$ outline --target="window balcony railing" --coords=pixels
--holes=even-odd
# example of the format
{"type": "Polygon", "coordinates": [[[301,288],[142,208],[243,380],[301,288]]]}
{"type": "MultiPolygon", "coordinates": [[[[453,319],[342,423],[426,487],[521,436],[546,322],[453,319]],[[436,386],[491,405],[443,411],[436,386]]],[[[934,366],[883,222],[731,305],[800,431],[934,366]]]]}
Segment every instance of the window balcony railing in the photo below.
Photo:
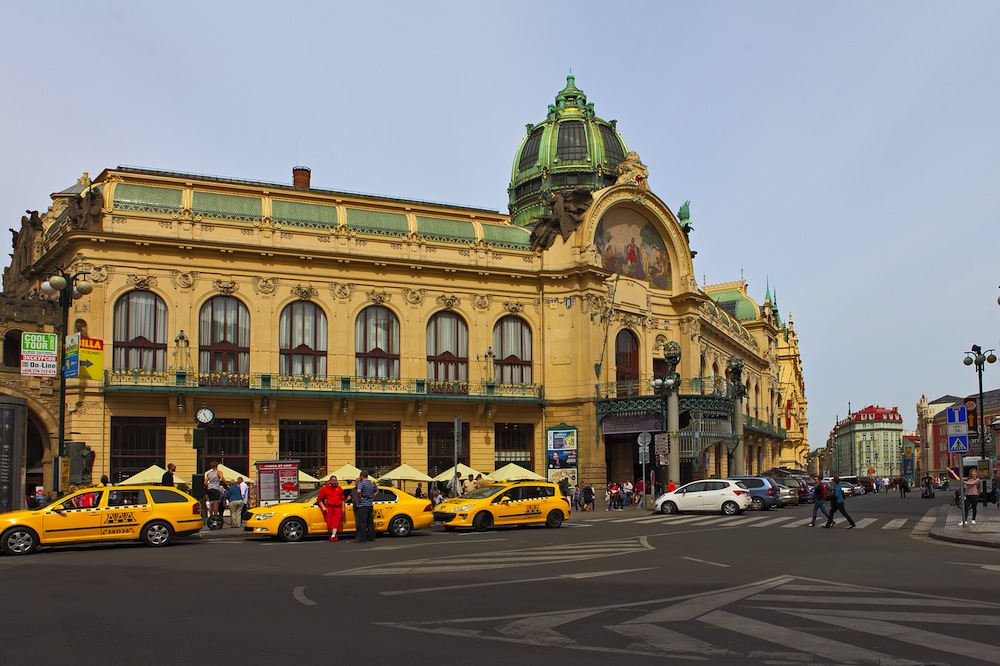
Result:
{"type": "Polygon", "coordinates": [[[175,393],[181,390],[205,389],[222,392],[241,390],[273,394],[306,392],[341,397],[365,395],[434,396],[466,396],[474,398],[519,399],[539,400],[542,396],[542,386],[538,384],[505,384],[493,381],[470,382],[466,381],[437,381],[420,378],[380,378],[340,375],[330,376],[284,375],[264,373],[209,373],[178,371],[106,370],[104,386],[105,391],[114,392],[136,390],[175,393]]]}

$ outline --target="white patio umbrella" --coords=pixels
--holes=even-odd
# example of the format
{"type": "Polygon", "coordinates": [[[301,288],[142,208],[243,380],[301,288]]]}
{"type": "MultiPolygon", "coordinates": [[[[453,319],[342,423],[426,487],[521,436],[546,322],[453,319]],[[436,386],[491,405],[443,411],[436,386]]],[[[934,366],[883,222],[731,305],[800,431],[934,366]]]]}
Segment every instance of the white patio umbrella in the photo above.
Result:
{"type": "Polygon", "coordinates": [[[496,480],[512,481],[517,480],[544,480],[546,478],[515,463],[510,463],[490,473],[490,476],[496,480]]]}
{"type": "Polygon", "coordinates": [[[154,464],[138,473],[119,482],[119,485],[160,483],[162,476],[166,470],[159,466],[154,464]]]}
{"type": "Polygon", "coordinates": [[[361,470],[352,464],[346,464],[318,479],[318,481],[325,483],[333,476],[335,476],[341,481],[350,481],[352,482],[357,479],[360,475],[361,470]]]}
{"type": "MultiPolygon", "coordinates": [[[[480,474],[485,478],[489,480],[493,480],[490,475],[480,472],[462,463],[458,463],[457,468],[459,473],[459,477],[463,479],[467,478],[470,474],[474,477],[480,474]]],[[[453,466],[434,477],[435,481],[443,482],[447,483],[452,479],[455,474],[456,467],[453,466]]]]}
{"type": "Polygon", "coordinates": [[[426,482],[430,482],[435,479],[405,463],[379,477],[379,480],[406,480],[426,482]]]}

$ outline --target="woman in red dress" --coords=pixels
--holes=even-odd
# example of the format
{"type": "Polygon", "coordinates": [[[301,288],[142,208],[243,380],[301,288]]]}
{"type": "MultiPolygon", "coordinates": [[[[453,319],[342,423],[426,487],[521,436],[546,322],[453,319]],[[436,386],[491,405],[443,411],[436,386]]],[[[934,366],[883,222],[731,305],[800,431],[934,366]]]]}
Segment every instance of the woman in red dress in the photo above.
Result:
{"type": "Polygon", "coordinates": [[[338,530],[342,529],[344,512],[344,492],[335,476],[331,476],[326,485],[322,487],[317,497],[317,503],[324,515],[328,527],[331,531],[330,541],[338,541],[337,534],[338,530]]]}

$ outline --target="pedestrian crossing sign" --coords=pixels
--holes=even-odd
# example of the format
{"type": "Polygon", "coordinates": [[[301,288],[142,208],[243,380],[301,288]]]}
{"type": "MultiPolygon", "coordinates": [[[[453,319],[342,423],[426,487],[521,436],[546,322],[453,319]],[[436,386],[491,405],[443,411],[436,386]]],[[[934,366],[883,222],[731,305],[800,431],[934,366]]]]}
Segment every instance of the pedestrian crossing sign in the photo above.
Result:
{"type": "Polygon", "coordinates": [[[949,434],[948,449],[950,453],[965,453],[969,452],[968,434],[949,434]]]}

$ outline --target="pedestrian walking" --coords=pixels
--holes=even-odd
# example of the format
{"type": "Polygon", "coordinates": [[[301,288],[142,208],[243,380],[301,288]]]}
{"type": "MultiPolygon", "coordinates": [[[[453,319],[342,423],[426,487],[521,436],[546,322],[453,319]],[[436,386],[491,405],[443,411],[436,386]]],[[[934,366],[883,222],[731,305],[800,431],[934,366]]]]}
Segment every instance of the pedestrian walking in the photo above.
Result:
{"type": "Polygon", "coordinates": [[[840,477],[836,475],[833,479],[833,504],[828,521],[823,527],[830,528],[834,523],[833,516],[838,511],[847,519],[850,524],[849,529],[855,528],[856,524],[846,511],[844,497],[842,488],[840,484],[840,477]]]}
{"type": "Polygon", "coordinates": [[[971,506],[972,514],[971,524],[976,524],[977,513],[977,509],[980,497],[980,482],[977,469],[972,469],[969,477],[963,480],[965,487],[965,502],[963,510],[963,520],[958,525],[965,525],[969,524],[969,510],[971,506]]]}
{"type": "Polygon", "coordinates": [[[585,484],[582,492],[583,506],[583,511],[594,511],[595,493],[590,484],[585,484]]]}
{"type": "Polygon", "coordinates": [[[817,512],[821,511],[829,522],[831,516],[826,507],[826,503],[830,498],[827,485],[822,481],[819,475],[814,475],[815,484],[813,489],[814,497],[814,503],[811,522],[808,526],[813,527],[816,525],[817,512]]]}

